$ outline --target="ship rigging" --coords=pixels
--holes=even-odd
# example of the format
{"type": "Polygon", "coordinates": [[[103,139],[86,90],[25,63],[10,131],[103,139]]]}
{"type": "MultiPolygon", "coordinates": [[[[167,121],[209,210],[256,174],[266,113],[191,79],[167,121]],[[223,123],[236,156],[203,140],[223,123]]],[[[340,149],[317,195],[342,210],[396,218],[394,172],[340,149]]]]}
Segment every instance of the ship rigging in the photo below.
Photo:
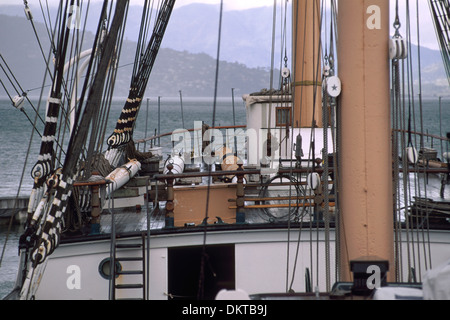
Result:
{"type": "MultiPolygon", "coordinates": [[[[401,21],[396,0],[393,36],[389,36],[389,1],[381,0],[369,6],[364,1],[300,0],[273,7],[272,51],[269,89],[243,96],[247,114],[247,126],[217,127],[215,118],[223,20],[223,0],[220,4],[212,123],[202,123],[194,129],[170,132],[170,156],[164,160],[160,152],[162,134],[134,141],[133,133],[154,64],[176,0],[144,2],[129,94],[111,135],[106,133],[129,7],[129,1],[104,2],[91,49],[84,49],[87,36],[81,27],[88,18],[90,2],[60,1],[57,20],[46,17],[51,45],[47,55],[44,79],[51,78],[52,84],[49,95],[45,99],[43,87],[33,126],[42,120],[41,147],[31,174],[34,184],[30,199],[26,229],[20,241],[21,261],[17,287],[9,298],[32,299],[36,298],[99,299],[139,298],[144,299],[215,299],[224,290],[241,293],[240,288],[256,300],[265,292],[306,299],[321,290],[327,298],[344,299],[353,294],[360,297],[373,297],[373,288],[363,287],[368,276],[360,269],[375,266],[383,273],[382,283],[407,283],[406,287],[420,291],[425,273],[444,259],[449,245],[448,228],[449,161],[436,156],[425,144],[425,128],[416,128],[416,108],[422,114],[422,90],[419,73],[419,101],[415,99],[413,63],[420,65],[420,36],[417,62],[413,61],[410,6],[406,4],[406,22],[401,21]],[[275,86],[275,37],[278,21],[281,25],[280,86],[275,86]],[[67,286],[67,272],[76,275],[81,269],[96,270],[82,287],[76,281],[67,286]],[[287,19],[292,14],[292,53],[288,54],[287,19]],[[430,199],[431,190],[437,181],[442,200],[430,199]],[[46,103],[45,120],[38,117],[41,103],[46,103]],[[159,148],[139,150],[148,143],[159,148]],[[306,273],[303,280],[298,275],[301,269],[306,273]]],[[[449,7],[429,0],[437,27],[443,22],[441,9],[449,7]]],[[[26,94],[11,99],[14,106],[22,110],[26,94]]],[[[27,18],[33,23],[31,11],[24,1],[27,18]]],[[[449,138],[438,137],[448,150],[449,138]]],[[[442,35],[439,41],[444,48],[447,40],[442,35]]]]}

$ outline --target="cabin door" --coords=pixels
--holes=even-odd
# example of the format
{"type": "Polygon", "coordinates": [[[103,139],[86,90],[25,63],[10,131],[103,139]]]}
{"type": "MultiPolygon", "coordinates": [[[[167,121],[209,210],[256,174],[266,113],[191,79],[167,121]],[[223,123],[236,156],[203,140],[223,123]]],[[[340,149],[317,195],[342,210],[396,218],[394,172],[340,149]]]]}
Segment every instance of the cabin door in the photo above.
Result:
{"type": "MultiPolygon", "coordinates": [[[[187,300],[197,299],[199,291],[199,283],[203,252],[203,246],[197,246],[193,247],[177,247],[168,249],[168,288],[170,299],[179,300],[189,299],[187,300]]],[[[212,246],[206,246],[204,258],[203,279],[203,299],[210,300],[214,300],[218,292],[223,289],[231,290],[235,290],[235,249],[234,245],[214,245],[212,246]]]]}

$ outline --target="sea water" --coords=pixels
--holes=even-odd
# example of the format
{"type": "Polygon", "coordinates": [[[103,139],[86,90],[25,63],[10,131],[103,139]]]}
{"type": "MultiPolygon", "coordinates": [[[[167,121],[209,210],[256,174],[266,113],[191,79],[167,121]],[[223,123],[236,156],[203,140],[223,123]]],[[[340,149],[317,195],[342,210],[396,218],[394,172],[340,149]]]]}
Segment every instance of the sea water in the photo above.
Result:
{"type": "Polygon", "coordinates": [[[14,289],[18,268],[19,263],[18,248],[18,243],[20,235],[23,230],[22,226],[13,225],[10,229],[9,225],[0,225],[0,256],[3,255],[0,267],[0,299],[2,299],[9,293],[14,289]]]}
{"type": "MultiPolygon", "coordinates": [[[[42,132],[44,125],[41,119],[45,119],[45,103],[39,104],[36,100],[30,99],[31,103],[25,102],[23,111],[14,108],[9,99],[0,99],[0,162],[0,197],[29,196],[33,183],[30,173],[32,168],[36,162],[40,147],[40,135],[36,132],[42,132]],[[35,117],[38,110],[40,117],[35,117]]],[[[214,122],[215,126],[246,125],[246,113],[243,101],[240,97],[236,96],[234,100],[230,98],[219,98],[215,100],[211,98],[195,98],[181,97],[167,98],[163,97],[145,98],[142,103],[134,133],[134,140],[138,140],[153,136],[159,132],[162,134],[169,133],[176,129],[187,129],[194,128],[194,121],[201,121],[210,126],[213,126],[213,111],[215,106],[215,113],[214,122]]],[[[7,295],[14,286],[18,264],[18,240],[22,231],[20,227],[15,226],[8,232],[8,226],[0,226],[0,250],[2,250],[8,233],[8,240],[2,263],[0,267],[0,299],[7,295]]],[[[115,99],[111,105],[110,120],[106,132],[107,136],[112,133],[123,106],[125,99],[115,99]]],[[[170,136],[161,139],[161,145],[167,152],[171,147],[170,136]]],[[[150,142],[145,145],[146,149],[151,147],[150,142]]],[[[139,149],[143,151],[143,144],[139,149]]]]}
{"type": "MultiPolygon", "coordinates": [[[[44,126],[41,119],[45,119],[45,105],[40,105],[35,101],[31,100],[35,109],[39,108],[40,118],[36,120],[36,113],[27,101],[24,106],[24,113],[12,107],[10,100],[2,99],[0,103],[0,156],[0,197],[10,196],[17,196],[18,186],[21,186],[20,195],[29,195],[33,182],[30,175],[31,170],[36,162],[40,147],[40,137],[37,131],[42,132],[44,126]],[[38,130],[33,132],[34,125],[38,130]]],[[[162,134],[169,133],[176,129],[187,129],[194,128],[194,121],[201,121],[211,126],[213,122],[213,114],[214,100],[210,98],[181,98],[163,98],[146,98],[142,103],[133,137],[135,141],[155,135],[158,131],[162,134]],[[161,121],[158,126],[158,117],[161,121]]],[[[234,105],[231,98],[221,98],[216,100],[215,126],[245,125],[246,113],[242,98],[235,97],[234,105]],[[233,105],[236,113],[233,120],[233,105]]],[[[108,126],[105,134],[107,138],[113,131],[124,104],[124,99],[115,99],[112,103],[108,126]]],[[[169,150],[171,146],[170,136],[161,141],[163,147],[168,147],[164,150],[169,150]]],[[[150,142],[145,147],[150,148],[150,142]]]]}
{"type": "MultiPolygon", "coordinates": [[[[28,196],[31,190],[33,181],[30,175],[31,170],[36,161],[40,146],[40,138],[36,131],[33,133],[33,126],[36,126],[37,131],[42,132],[43,125],[40,119],[36,117],[36,113],[28,102],[25,103],[23,113],[12,106],[10,100],[4,99],[0,101],[0,177],[0,197],[28,196]]],[[[213,125],[213,106],[216,105],[215,126],[246,125],[246,111],[242,99],[236,98],[234,104],[231,98],[217,99],[215,104],[213,98],[182,98],[175,98],[150,98],[143,101],[134,134],[134,139],[138,140],[159,133],[168,133],[175,129],[187,129],[194,128],[194,121],[201,121],[209,125],[213,125]],[[235,116],[233,118],[233,104],[235,116]],[[160,122],[158,127],[158,117],[160,122]]],[[[13,287],[15,282],[19,258],[17,246],[19,237],[22,231],[21,226],[13,226],[11,230],[6,226],[0,226],[0,247],[2,251],[8,234],[8,241],[5,247],[2,263],[0,267],[0,299],[7,295],[13,287]]],[[[425,133],[445,136],[450,130],[450,99],[443,99],[439,105],[439,98],[433,99],[424,99],[421,107],[423,116],[423,122],[415,120],[413,131],[421,131],[422,123],[425,133]]],[[[112,105],[110,119],[115,119],[119,117],[123,104],[124,99],[116,99],[112,105]]],[[[440,141],[430,138],[425,138],[424,143],[426,147],[433,147],[438,151],[438,155],[442,155],[440,141]]],[[[38,109],[42,119],[45,119],[45,105],[39,105],[36,100],[31,100],[35,109],[38,109]]],[[[419,120],[420,110],[420,104],[415,103],[415,118],[419,120]]],[[[106,134],[112,133],[115,125],[114,120],[109,125],[106,134]]],[[[170,148],[170,138],[162,142],[166,148],[170,148]]],[[[449,144],[445,142],[442,146],[444,152],[448,151],[449,144]]]]}

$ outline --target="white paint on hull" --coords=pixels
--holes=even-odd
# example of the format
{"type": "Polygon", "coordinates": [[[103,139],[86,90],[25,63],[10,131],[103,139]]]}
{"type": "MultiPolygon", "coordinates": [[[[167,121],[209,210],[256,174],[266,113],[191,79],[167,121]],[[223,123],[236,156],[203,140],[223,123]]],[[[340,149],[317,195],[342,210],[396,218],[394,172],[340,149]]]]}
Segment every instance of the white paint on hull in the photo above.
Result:
{"type": "MultiPolygon", "coordinates": [[[[288,232],[282,228],[272,230],[220,231],[207,233],[206,245],[235,244],[236,289],[241,289],[250,294],[265,293],[284,293],[286,289],[286,278],[290,282],[294,273],[293,267],[297,246],[298,230],[291,231],[289,249],[288,253],[288,232]],[[289,253],[289,269],[285,267],[289,253]]],[[[109,257],[110,240],[100,240],[96,241],[61,245],[50,258],[35,299],[108,300],[109,281],[101,277],[98,271],[98,266],[102,260],[109,257]],[[80,274],[80,289],[67,289],[67,279],[72,275],[66,272],[73,265],[79,266],[80,274]]],[[[153,235],[150,242],[150,288],[149,299],[154,300],[164,300],[168,298],[168,248],[198,246],[203,244],[203,233],[153,235]]],[[[293,288],[297,292],[305,292],[305,271],[307,267],[313,274],[312,284],[314,288],[318,283],[321,291],[325,291],[325,230],[313,231],[302,229],[296,273],[293,288]],[[319,271],[319,283],[316,277],[317,267],[319,271]],[[319,266],[315,265],[318,260],[319,266]]],[[[450,231],[430,231],[432,265],[436,266],[450,258],[450,231]]],[[[330,240],[331,284],[335,283],[334,266],[335,256],[334,231],[330,230],[330,240]]],[[[132,290],[121,290],[119,297],[123,298],[137,296],[132,290]]],[[[119,255],[137,256],[138,252],[133,249],[119,251],[119,255]]],[[[117,283],[131,283],[129,276],[120,276],[117,283]]],[[[403,261],[407,251],[404,244],[403,249],[403,261]]],[[[420,269],[425,272],[423,262],[420,269]]],[[[401,236],[406,240],[406,233],[401,236]]]]}

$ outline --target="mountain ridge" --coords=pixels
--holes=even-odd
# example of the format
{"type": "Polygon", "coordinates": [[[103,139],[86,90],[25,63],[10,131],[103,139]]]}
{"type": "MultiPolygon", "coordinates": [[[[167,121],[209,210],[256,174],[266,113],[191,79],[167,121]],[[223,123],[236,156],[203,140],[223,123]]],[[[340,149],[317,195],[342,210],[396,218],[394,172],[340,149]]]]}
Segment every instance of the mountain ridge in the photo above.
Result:
{"type": "MultiPolygon", "coordinates": [[[[176,97],[181,89],[186,97],[203,97],[214,96],[214,83],[216,60],[205,53],[192,54],[186,51],[178,51],[167,48],[161,48],[150,77],[146,95],[176,97]]],[[[24,91],[31,95],[38,96],[42,86],[45,67],[44,59],[34,35],[31,31],[31,27],[26,19],[22,18],[0,15],[0,52],[13,72],[24,91]]],[[[267,87],[269,82],[269,71],[263,68],[249,68],[238,62],[220,61],[220,75],[218,91],[219,96],[226,97],[231,96],[231,88],[235,88],[238,94],[251,93],[267,87]]],[[[136,43],[128,40],[124,40],[116,83],[115,96],[127,97],[131,78],[131,74],[135,53],[136,43]]],[[[49,42],[44,25],[39,23],[35,23],[38,34],[42,35],[41,42],[45,55],[48,51],[49,42]]],[[[93,38],[93,34],[86,33],[86,40],[93,38]]],[[[6,78],[0,69],[0,75],[2,79],[6,78]]],[[[0,96],[4,96],[4,92],[0,90],[0,96]]],[[[49,80],[44,84],[49,86],[49,80]]]]}
{"type": "MultiPolygon", "coordinates": [[[[211,87],[214,77],[214,67],[210,66],[217,52],[217,31],[219,6],[195,3],[178,8],[174,11],[161,46],[161,50],[148,86],[153,88],[154,95],[167,95],[176,96],[180,89],[188,95],[193,96],[205,95],[211,96],[213,91],[211,87]],[[211,67],[206,71],[206,64],[211,67]],[[174,90],[168,90],[172,85],[174,90]]],[[[269,87],[269,70],[271,59],[271,30],[273,9],[269,7],[258,8],[236,11],[225,11],[223,18],[223,31],[220,56],[221,63],[219,95],[228,97],[233,86],[240,94],[249,93],[269,87]]],[[[421,47],[422,85],[424,96],[437,96],[448,95],[448,82],[439,51],[421,47]]],[[[15,32],[2,22],[7,18],[2,18],[0,32],[0,54],[4,51],[3,45],[24,37],[23,33],[15,32]]],[[[29,48],[21,41],[17,46],[22,48],[22,52],[18,54],[10,51],[6,60],[17,60],[20,56],[24,59],[38,59],[38,51],[29,48]]],[[[23,6],[12,6],[0,5],[0,13],[26,21],[23,17],[23,6]]],[[[133,47],[138,29],[128,22],[125,36],[126,42],[125,51],[133,47]]],[[[136,17],[139,7],[130,6],[130,13],[136,17]]],[[[125,75],[119,80],[124,89],[128,84],[125,75]]],[[[417,46],[413,45],[411,55],[417,57],[417,46]]],[[[131,63],[133,55],[126,53],[123,55],[131,57],[122,64],[131,63]]],[[[415,62],[412,69],[417,76],[418,65],[415,62]]],[[[280,48],[276,49],[275,57],[281,57],[280,48]]],[[[27,70],[34,71],[37,60],[27,70]]],[[[99,10],[99,5],[95,4],[90,10],[99,10]]],[[[16,67],[21,65],[17,61],[11,65],[16,67]]],[[[280,67],[281,61],[277,61],[275,67],[280,67]]],[[[419,84],[416,79],[415,83],[416,91],[419,84]]],[[[35,81],[31,86],[39,87],[35,81]]],[[[35,43],[36,39],[26,38],[35,43]]],[[[281,35],[276,35],[279,43],[281,35]]],[[[36,12],[36,7],[29,6],[36,12]]],[[[87,27],[91,29],[97,26],[87,27]]]]}

